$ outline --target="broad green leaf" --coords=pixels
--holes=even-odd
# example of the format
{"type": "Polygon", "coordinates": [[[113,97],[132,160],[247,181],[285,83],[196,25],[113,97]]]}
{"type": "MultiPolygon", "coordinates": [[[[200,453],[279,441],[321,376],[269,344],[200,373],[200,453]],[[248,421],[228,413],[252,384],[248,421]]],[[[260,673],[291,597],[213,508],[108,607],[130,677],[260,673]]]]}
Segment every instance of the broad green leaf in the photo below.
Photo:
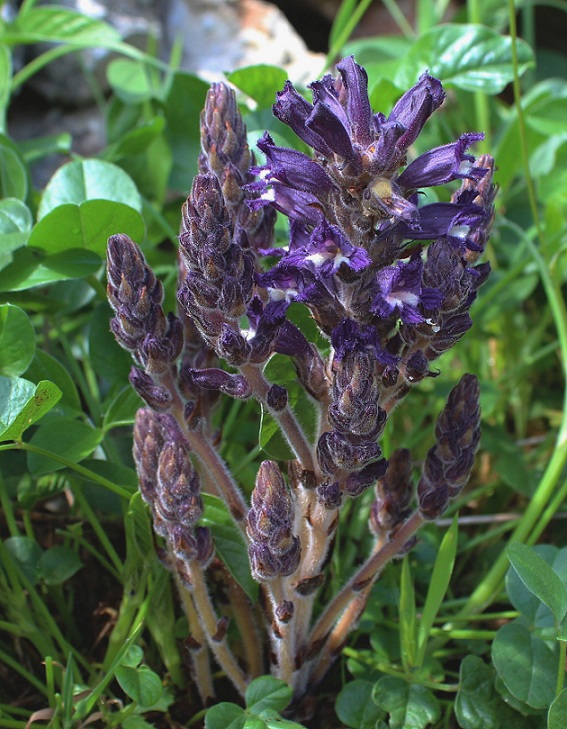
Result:
{"type": "Polygon", "coordinates": [[[31,211],[23,202],[15,198],[7,198],[0,201],[0,269],[11,263],[13,259],[12,252],[22,246],[27,242],[33,223],[31,211]]]}
{"type": "MultiPolygon", "coordinates": [[[[372,106],[377,111],[387,112],[403,92],[404,87],[394,83],[396,74],[400,67],[400,59],[404,59],[416,40],[396,35],[386,35],[352,40],[344,47],[344,55],[354,55],[357,62],[366,69],[369,79],[369,90],[372,106]],[[384,99],[377,92],[376,85],[384,80],[388,80],[393,85],[384,99]]],[[[415,83],[416,79],[413,79],[411,83],[415,83]]]]}
{"type": "Polygon", "coordinates": [[[26,377],[32,381],[38,383],[43,380],[48,380],[56,385],[61,390],[61,398],[59,402],[60,406],[67,408],[74,413],[78,414],[82,412],[82,408],[80,398],[77,387],[71,375],[61,362],[51,355],[40,349],[36,349],[35,356],[30,366],[26,372],[26,377]]]}
{"type": "Polygon", "coordinates": [[[61,393],[60,389],[53,383],[49,381],[40,381],[35,388],[33,393],[14,419],[8,428],[1,432],[0,437],[1,440],[9,440],[20,441],[24,432],[54,407],[60,399],[61,393]]]}
{"type": "Polygon", "coordinates": [[[346,684],[338,694],[335,706],[335,710],[340,721],[347,726],[353,729],[374,729],[377,721],[385,716],[384,711],[377,706],[372,699],[373,685],[370,681],[361,680],[357,679],[346,684]]]}
{"type": "Polygon", "coordinates": [[[42,553],[42,549],[36,541],[28,537],[22,536],[14,536],[5,540],[4,545],[26,578],[34,585],[39,581],[39,563],[42,553]]]}
{"type": "Polygon", "coordinates": [[[128,104],[133,104],[142,103],[151,99],[155,94],[152,81],[152,71],[145,65],[129,59],[119,58],[114,60],[108,65],[107,74],[108,81],[114,92],[122,101],[128,104]]]}
{"type": "Polygon", "coordinates": [[[16,147],[12,141],[0,133],[0,198],[15,198],[19,200],[24,200],[28,192],[28,174],[24,162],[21,158],[16,147]]]}
{"type": "Polygon", "coordinates": [[[265,64],[258,64],[237,69],[227,75],[228,80],[238,88],[255,100],[260,108],[267,108],[272,106],[276,100],[276,93],[282,90],[288,77],[288,73],[279,67],[265,64]]]}
{"type": "Polygon", "coordinates": [[[418,626],[418,634],[417,638],[418,646],[418,667],[423,664],[429,633],[439,610],[442,604],[449,585],[454,566],[457,548],[458,532],[458,514],[455,514],[453,521],[443,539],[438,552],[429,584],[426,600],[418,626]]]}
{"type": "MultiPolygon", "coordinates": [[[[512,43],[510,36],[503,36],[489,27],[473,24],[444,24],[431,29],[416,40],[402,62],[399,70],[395,77],[395,83],[404,87],[412,86],[424,71],[428,70],[432,76],[439,78],[444,85],[457,87],[469,91],[481,91],[487,94],[498,94],[513,80],[512,43]]],[[[535,62],[533,52],[527,43],[517,40],[517,49],[520,75],[535,62]]]]}
{"type": "Polygon", "coordinates": [[[547,729],[565,729],[565,723],[567,715],[567,688],[565,688],[558,695],[550,706],[547,719],[547,729]]]}
{"type": "Polygon", "coordinates": [[[534,595],[550,608],[557,623],[561,623],[567,612],[567,589],[562,581],[545,560],[540,557],[532,548],[520,543],[513,543],[505,550],[508,558],[524,584],[534,595]]]}
{"type": "Polygon", "coordinates": [[[204,512],[199,524],[209,527],[212,531],[217,552],[234,578],[254,603],[257,597],[258,584],[254,581],[251,575],[246,545],[228,510],[225,502],[213,495],[203,494],[204,512]]]}
{"type": "Polygon", "coordinates": [[[123,204],[141,212],[142,208],[142,202],[135,184],[124,171],[112,163],[95,159],[89,159],[80,161],[72,161],[62,166],[53,176],[44,191],[38,210],[38,220],[40,220],[55,208],[68,203],[73,203],[77,205],[86,201],[99,200],[105,200],[123,204]]]}
{"type": "Polygon", "coordinates": [[[94,458],[87,458],[82,463],[83,466],[98,475],[133,493],[138,489],[138,480],[136,472],[133,468],[106,460],[102,460],[94,458]]]}
{"type": "Polygon", "coordinates": [[[205,729],[243,729],[246,722],[246,715],[243,709],[235,704],[227,702],[221,702],[208,709],[205,718],[205,729]]]}
{"type": "Polygon", "coordinates": [[[63,583],[84,566],[78,555],[73,549],[61,545],[57,545],[49,549],[42,554],[39,563],[39,572],[40,576],[47,585],[59,585],[63,583]]]}
{"type": "Polygon", "coordinates": [[[0,375],[11,377],[19,376],[25,372],[33,359],[36,345],[34,328],[25,312],[18,307],[10,304],[0,305],[0,375]]]}
{"type": "Polygon", "coordinates": [[[133,364],[131,355],[118,345],[110,329],[110,320],[113,315],[112,309],[106,302],[95,305],[91,316],[88,336],[89,348],[89,354],[92,366],[99,376],[113,383],[123,384],[128,381],[128,376],[133,364]]]}
{"type": "Polygon", "coordinates": [[[13,425],[20,414],[33,396],[36,390],[36,385],[23,378],[13,377],[4,377],[0,376],[0,433],[4,433],[13,425]]]}
{"type": "Polygon", "coordinates": [[[158,115],[149,121],[139,125],[135,128],[130,130],[120,138],[116,144],[109,149],[107,155],[114,160],[134,155],[138,155],[146,151],[148,148],[164,130],[165,126],[165,119],[158,115]]]}
{"type": "Polygon", "coordinates": [[[497,672],[509,692],[516,698],[534,708],[547,709],[554,699],[557,668],[557,650],[552,650],[549,645],[518,620],[505,625],[498,631],[492,646],[492,659],[497,672]]]}
{"type": "Polygon", "coordinates": [[[468,655],[461,661],[459,689],[455,702],[455,714],[460,728],[465,729],[496,729],[496,727],[513,727],[519,729],[523,726],[523,717],[513,710],[502,700],[495,687],[495,671],[478,656],[468,655]]]}
{"type": "Polygon", "coordinates": [[[413,669],[416,665],[417,641],[417,629],[415,595],[413,580],[408,556],[406,555],[403,560],[400,581],[400,595],[399,616],[400,628],[399,632],[400,638],[400,648],[403,664],[406,671],[413,669]]]}
{"type": "Polygon", "coordinates": [[[20,291],[68,279],[81,278],[95,274],[101,265],[101,258],[96,253],[82,249],[67,250],[54,255],[45,255],[41,252],[25,247],[16,250],[13,256],[13,262],[0,272],[0,291],[20,291]]]}
{"type": "Polygon", "coordinates": [[[103,429],[106,432],[113,428],[133,424],[138,410],[144,406],[144,402],[131,386],[127,384],[117,395],[110,404],[104,416],[103,429]]]}
{"type": "Polygon", "coordinates": [[[145,227],[143,219],[139,212],[126,204],[99,199],[86,201],[80,204],[61,204],[46,214],[33,228],[28,243],[30,247],[44,250],[50,254],[63,253],[70,249],[86,248],[104,258],[109,236],[117,232],[125,233],[135,240],[143,240],[145,227]]]}
{"type": "Polygon", "coordinates": [[[390,714],[389,729],[422,729],[439,720],[441,714],[439,702],[430,690],[417,684],[410,684],[402,679],[388,676],[379,680],[375,685],[373,691],[373,699],[377,705],[390,714]]]}
{"type": "Polygon", "coordinates": [[[134,644],[130,646],[128,651],[121,661],[121,665],[126,666],[133,668],[138,667],[141,663],[143,659],[143,649],[138,645],[134,644]]]}
{"type": "Polygon", "coordinates": [[[164,106],[164,111],[167,123],[166,136],[169,142],[173,156],[173,165],[170,178],[170,187],[186,195],[191,186],[193,177],[197,170],[197,159],[200,149],[199,118],[209,88],[209,84],[191,74],[184,72],[177,72],[174,76],[164,106]]]}
{"type": "Polygon", "coordinates": [[[261,729],[265,727],[268,729],[306,729],[304,725],[282,718],[278,712],[269,709],[263,711],[257,720],[248,718],[244,728],[247,729],[249,725],[252,726],[251,722],[260,720],[262,721],[262,725],[261,729]]]}
{"type": "Polygon", "coordinates": [[[38,43],[42,42],[55,43],[59,42],[79,46],[103,46],[120,42],[120,35],[117,30],[108,24],[67,8],[55,6],[39,6],[17,14],[15,22],[8,29],[6,40],[11,43],[38,43]]]}
{"type": "MultiPolygon", "coordinates": [[[[49,424],[40,425],[30,440],[30,444],[59,456],[76,464],[91,454],[99,444],[102,439],[102,431],[80,421],[63,419],[50,421],[49,424]]],[[[47,456],[30,451],[27,455],[28,468],[32,474],[36,476],[62,469],[65,465],[47,456]]]]}
{"type": "MultiPolygon", "coordinates": [[[[534,625],[539,628],[553,627],[554,621],[551,610],[537,597],[529,590],[520,578],[515,569],[511,566],[506,575],[506,588],[510,601],[515,608],[534,625]]],[[[567,548],[559,549],[555,546],[543,544],[532,547],[536,554],[547,563],[560,578],[563,584],[567,584],[567,548]]]]}
{"type": "Polygon", "coordinates": [[[125,693],[142,707],[150,707],[159,701],[162,693],[162,683],[160,677],[146,666],[143,665],[137,668],[122,665],[117,667],[115,674],[116,679],[125,693]]]}
{"type": "Polygon", "coordinates": [[[274,677],[268,676],[264,676],[256,679],[250,683],[246,690],[245,698],[247,710],[254,714],[258,715],[267,709],[280,712],[287,708],[291,700],[293,692],[292,688],[283,681],[274,677]]]}

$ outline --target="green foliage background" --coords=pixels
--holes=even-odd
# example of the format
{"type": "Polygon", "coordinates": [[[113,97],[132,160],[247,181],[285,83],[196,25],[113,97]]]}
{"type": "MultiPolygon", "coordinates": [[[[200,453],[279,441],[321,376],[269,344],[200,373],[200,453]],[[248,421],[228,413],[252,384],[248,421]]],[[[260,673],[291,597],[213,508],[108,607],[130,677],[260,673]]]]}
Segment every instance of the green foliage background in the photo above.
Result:
{"type": "MultiPolygon", "coordinates": [[[[140,401],[126,382],[131,362],[109,334],[103,263],[107,236],[120,230],[135,239],[166,286],[168,308],[175,308],[175,246],[181,203],[191,187],[199,146],[199,114],[209,85],[199,78],[125,44],[111,26],[64,9],[24,0],[15,20],[0,24],[0,494],[3,518],[0,546],[0,727],[24,728],[43,721],[54,727],[78,727],[90,719],[106,727],[197,726],[257,729],[302,726],[281,714],[290,703],[286,687],[268,676],[251,685],[245,708],[224,701],[205,714],[187,680],[180,639],[186,635],[169,578],[155,554],[149,517],[139,496],[130,454],[132,422],[140,401]],[[95,159],[78,158],[66,133],[16,144],[6,121],[16,91],[44,65],[65,54],[101,47],[117,53],[107,71],[112,94],[105,100],[106,146],[95,159]],[[69,158],[42,190],[32,184],[31,165],[54,152],[69,158]],[[16,71],[12,59],[18,47],[41,41],[52,44],[43,55],[16,71]]],[[[469,1],[448,24],[441,21],[449,2],[418,0],[415,27],[409,24],[394,0],[383,1],[400,28],[399,35],[348,41],[369,2],[343,1],[332,29],[328,62],[352,52],[369,73],[372,107],[385,112],[426,67],[446,85],[449,100],[425,128],[417,151],[453,140],[464,131],[486,131],[481,149],[497,158],[499,191],[495,229],[488,255],[494,270],[472,311],[475,328],[440,364],[444,377],[423,384],[396,415],[384,438],[385,454],[402,444],[423,457],[432,440],[432,423],[449,390],[465,370],[479,374],[482,389],[483,439],[475,475],[447,521],[427,528],[414,552],[385,572],[315,711],[317,726],[404,729],[455,727],[478,729],[564,727],[567,699],[564,680],[567,600],[567,558],[564,531],[556,526],[567,495],[567,410],[565,406],[567,323],[564,295],[567,273],[567,86],[565,54],[551,58],[536,46],[535,4],[469,1]],[[521,18],[524,40],[517,37],[516,10],[521,18]],[[336,697],[336,718],[325,718],[336,697]]],[[[222,454],[246,492],[250,492],[258,463],[267,456],[286,457],[284,441],[251,401],[222,404],[222,454]]],[[[293,146],[293,135],[270,115],[270,105],[287,76],[281,68],[254,66],[229,73],[228,79],[239,89],[251,141],[263,130],[293,146]]],[[[322,600],[347,577],[366,547],[364,536],[370,501],[365,497],[348,506],[331,567],[331,582],[322,600]]],[[[232,575],[254,596],[245,552],[220,501],[209,497],[204,518],[232,575]]],[[[285,363],[273,362],[273,375],[289,380],[285,363]]],[[[567,4],[557,0],[547,5],[567,14],[567,4]]],[[[292,313],[307,327],[305,312],[292,313]]]]}

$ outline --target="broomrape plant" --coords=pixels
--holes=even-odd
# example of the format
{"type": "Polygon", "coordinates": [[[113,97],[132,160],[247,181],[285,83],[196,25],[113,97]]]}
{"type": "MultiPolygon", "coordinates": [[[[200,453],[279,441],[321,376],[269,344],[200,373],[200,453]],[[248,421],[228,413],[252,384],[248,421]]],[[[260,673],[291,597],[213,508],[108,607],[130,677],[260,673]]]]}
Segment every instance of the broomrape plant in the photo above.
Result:
{"type": "Polygon", "coordinates": [[[133,354],[130,382],[147,404],[138,413],[134,430],[134,455],[142,495],[151,510],[155,532],[164,539],[163,560],[175,576],[190,626],[194,678],[203,701],[214,695],[210,654],[243,696],[250,681],[265,672],[268,659],[272,674],[290,684],[298,701],[319,684],[363,612],[372,586],[387,563],[411,549],[420,526],[439,517],[467,483],[479,441],[479,389],[476,377],[467,373],[451,392],[435,426],[436,441],[424,460],[416,490],[412,482],[413,465],[409,451],[400,447],[384,459],[379,441],[392,411],[422,379],[439,375],[432,362],[458,342],[472,324],[469,310],[490,271],[488,263],[477,263],[486,245],[493,218],[493,159],[485,154],[476,159],[466,150],[484,135],[472,132],[408,161],[409,151],[431,114],[442,105],[445,95],[441,83],[426,72],[398,101],[388,116],[370,110],[366,72],[350,57],[337,64],[338,77],[327,75],[311,84],[312,104],[287,81],[272,110],[312,151],[311,155],[277,145],[267,133],[257,143],[265,159],[262,165],[250,149],[233,90],[221,83],[211,86],[202,115],[200,169],[183,209],[179,249],[178,312],[164,314],[162,286],[136,244],[124,234],[111,236],[108,246],[108,297],[115,314],[110,326],[119,344],[133,354]],[[267,459],[260,465],[249,504],[219,454],[211,416],[220,396],[256,399],[281,430],[295,457],[284,464],[267,459]],[[215,546],[210,529],[200,524],[204,491],[222,497],[247,547],[252,576],[260,585],[260,608],[256,608],[230,574],[215,562],[214,582],[225,579],[230,605],[221,612],[209,590],[215,546]],[[371,488],[376,489],[368,526],[375,543],[365,561],[314,618],[315,597],[322,587],[344,504],[371,488]],[[288,357],[317,414],[314,437],[307,433],[289,402],[288,388],[267,378],[266,365],[275,354],[288,357]],[[307,307],[327,346],[316,346],[286,315],[294,301],[307,307]],[[461,181],[450,201],[419,205],[420,189],[461,181]],[[289,240],[276,248],[274,231],[277,211],[289,219],[289,240]],[[229,620],[238,627],[238,650],[229,640],[229,620]]]}

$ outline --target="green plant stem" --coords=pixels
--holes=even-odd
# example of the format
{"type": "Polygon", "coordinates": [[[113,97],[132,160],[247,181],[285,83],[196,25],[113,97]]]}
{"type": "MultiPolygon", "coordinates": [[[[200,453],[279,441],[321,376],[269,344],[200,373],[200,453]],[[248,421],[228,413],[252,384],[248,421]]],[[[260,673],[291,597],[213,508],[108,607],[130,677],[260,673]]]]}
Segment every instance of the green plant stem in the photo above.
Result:
{"type": "Polygon", "coordinates": [[[119,653],[128,637],[134,630],[133,626],[140,623],[140,613],[147,610],[147,604],[149,599],[147,595],[147,573],[145,569],[139,579],[131,584],[125,584],[123,595],[117,618],[109,638],[108,645],[102,666],[104,671],[108,671],[119,653]]]}
{"type": "Polygon", "coordinates": [[[58,454],[26,442],[14,442],[0,445],[0,452],[10,450],[22,450],[32,452],[49,458],[72,470],[72,471],[88,480],[98,484],[106,488],[117,495],[127,499],[131,498],[132,492],[115,484],[111,481],[88,469],[63,457],[58,454]]]}
{"type": "MultiPolygon", "coordinates": [[[[478,151],[485,153],[491,149],[491,138],[490,109],[487,95],[481,91],[476,91],[473,96],[474,100],[476,123],[479,130],[484,132],[485,136],[484,141],[478,143],[478,151]]],[[[482,24],[482,0],[467,0],[467,13],[469,22],[478,25],[482,24]]]]}
{"type": "Polygon", "coordinates": [[[559,639],[559,655],[558,672],[556,688],[556,698],[562,692],[564,684],[566,667],[567,653],[567,641],[559,639]]]}
{"type": "Polygon", "coordinates": [[[123,564],[108,537],[98,518],[96,516],[80,488],[74,488],[73,493],[74,497],[79,504],[84,515],[89,522],[101,544],[107,553],[118,576],[122,575],[123,569],[123,564]]]}
{"type": "Polygon", "coordinates": [[[325,68],[330,67],[334,62],[336,57],[340,52],[352,33],[363,17],[366,11],[373,0],[361,0],[352,13],[349,20],[345,25],[343,30],[337,38],[329,50],[325,63],[325,68]]]}

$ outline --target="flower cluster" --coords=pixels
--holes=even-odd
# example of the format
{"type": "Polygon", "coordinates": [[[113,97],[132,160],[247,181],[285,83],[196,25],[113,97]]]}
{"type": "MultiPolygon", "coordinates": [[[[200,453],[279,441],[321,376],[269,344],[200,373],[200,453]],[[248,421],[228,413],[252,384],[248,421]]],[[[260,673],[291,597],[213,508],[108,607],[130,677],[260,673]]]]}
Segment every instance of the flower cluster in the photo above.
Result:
{"type": "MultiPolygon", "coordinates": [[[[202,116],[199,171],[182,212],[177,315],[164,315],[162,288],[137,246],[123,234],[111,237],[108,250],[108,295],[115,315],[110,325],[120,345],[132,353],[135,364],[130,380],[147,404],[136,420],[134,455],[142,493],[151,508],[156,532],[165,539],[182,592],[194,644],[205,644],[241,693],[269,659],[274,673],[290,683],[299,699],[320,681],[362,612],[370,589],[388,560],[412,547],[418,527],[440,515],[463,488],[471,472],[481,430],[477,379],[467,374],[452,391],[435,429],[435,443],[427,455],[416,490],[412,477],[414,467],[408,449],[398,448],[386,460],[379,442],[391,411],[424,378],[438,376],[431,363],[456,343],[471,326],[470,309],[490,267],[478,261],[488,240],[494,212],[493,159],[483,154],[477,161],[467,150],[484,135],[472,132],[411,159],[412,147],[427,120],[446,98],[440,82],[426,73],[398,101],[388,116],[371,111],[366,72],[349,57],[337,65],[338,77],[328,75],[311,84],[312,104],[287,81],[273,108],[276,117],[291,128],[312,154],[278,146],[267,133],[258,142],[261,160],[248,147],[245,128],[234,93],[224,83],[211,86],[202,116]],[[295,456],[284,469],[272,460],[262,462],[248,501],[220,457],[210,412],[219,396],[256,399],[277,424],[295,456]],[[222,569],[210,532],[198,524],[203,511],[200,483],[226,501],[237,539],[246,545],[252,575],[260,585],[264,625],[257,629],[245,595],[225,569],[232,599],[220,618],[206,590],[222,569]],[[323,582],[342,506],[372,486],[377,489],[368,524],[376,543],[366,561],[314,620],[314,600],[323,582]],[[289,357],[318,415],[314,438],[304,433],[285,386],[266,379],[265,363],[275,354],[289,357]],[[287,316],[293,302],[306,306],[330,347],[320,351],[287,316]],[[420,190],[456,181],[460,186],[448,202],[421,203],[420,190]],[[276,247],[273,228],[277,212],[289,219],[289,241],[276,247]],[[227,620],[235,621],[244,642],[237,655],[227,643],[227,620]],[[265,657],[258,629],[269,635],[270,649],[265,657]]],[[[205,699],[214,689],[202,654],[192,669],[205,699]]]]}

